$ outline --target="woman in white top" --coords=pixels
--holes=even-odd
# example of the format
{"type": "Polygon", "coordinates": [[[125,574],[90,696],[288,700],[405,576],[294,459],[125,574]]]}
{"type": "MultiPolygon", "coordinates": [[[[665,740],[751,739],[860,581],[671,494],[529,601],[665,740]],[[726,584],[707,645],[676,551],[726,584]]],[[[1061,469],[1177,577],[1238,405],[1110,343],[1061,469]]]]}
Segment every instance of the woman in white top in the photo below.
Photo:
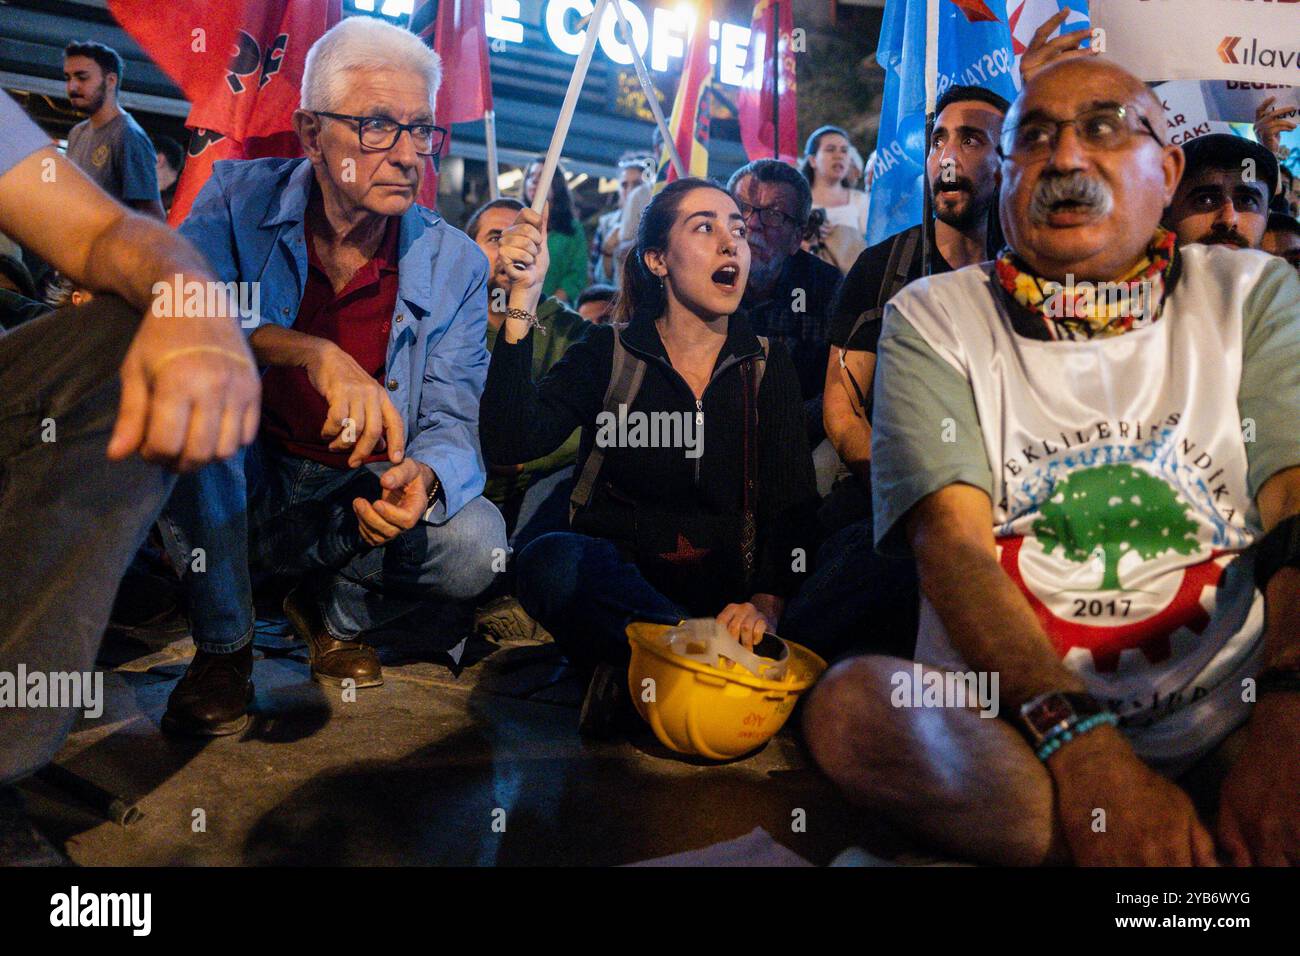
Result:
{"type": "Polygon", "coordinates": [[[825,125],[814,131],[807,140],[804,160],[801,169],[811,186],[813,195],[813,207],[824,209],[827,227],[844,226],[852,230],[858,236],[864,236],[867,224],[868,196],[865,192],[850,188],[847,178],[850,172],[850,143],[847,131],[835,126],[825,125]]]}

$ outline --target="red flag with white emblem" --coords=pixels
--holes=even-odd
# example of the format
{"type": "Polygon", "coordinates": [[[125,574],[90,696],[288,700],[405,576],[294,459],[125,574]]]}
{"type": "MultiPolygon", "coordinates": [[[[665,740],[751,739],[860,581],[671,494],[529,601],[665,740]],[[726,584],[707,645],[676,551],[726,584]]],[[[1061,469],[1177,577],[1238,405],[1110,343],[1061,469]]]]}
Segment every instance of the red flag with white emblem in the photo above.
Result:
{"type": "Polygon", "coordinates": [[[174,226],[183,220],[217,159],[302,155],[290,121],[297,104],[307,50],[322,34],[341,19],[340,0],[195,0],[182,4],[160,4],[155,0],[109,0],[109,9],[123,27],[178,86],[192,105],[186,124],[193,131],[187,163],[178,184],[169,219],[174,226]]]}

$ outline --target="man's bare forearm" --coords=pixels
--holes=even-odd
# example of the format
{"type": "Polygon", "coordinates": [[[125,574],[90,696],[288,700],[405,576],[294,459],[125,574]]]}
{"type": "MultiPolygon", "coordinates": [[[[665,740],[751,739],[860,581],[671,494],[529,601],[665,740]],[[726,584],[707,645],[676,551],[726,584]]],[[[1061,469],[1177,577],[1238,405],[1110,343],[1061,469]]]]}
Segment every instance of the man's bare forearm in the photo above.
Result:
{"type": "Polygon", "coordinates": [[[965,485],[952,485],[922,500],[911,517],[909,526],[922,589],[938,613],[954,647],[972,668],[999,674],[999,693],[1004,706],[1018,710],[1020,705],[1038,695],[1055,690],[1084,691],[1084,683],[1063,665],[1028,603],[997,561],[988,498],[981,490],[965,485]]]}
{"type": "Polygon", "coordinates": [[[319,359],[324,351],[336,346],[329,340],[272,324],[266,324],[255,330],[249,337],[249,344],[259,365],[266,366],[305,367],[319,359]]]}
{"type": "Polygon", "coordinates": [[[158,282],[173,284],[178,273],[185,280],[207,281],[211,272],[201,254],[166,226],[152,219],[123,211],[93,238],[81,274],[70,273],[74,280],[95,290],[115,292],[140,310],[147,310],[154,298],[153,289],[158,282]]]}

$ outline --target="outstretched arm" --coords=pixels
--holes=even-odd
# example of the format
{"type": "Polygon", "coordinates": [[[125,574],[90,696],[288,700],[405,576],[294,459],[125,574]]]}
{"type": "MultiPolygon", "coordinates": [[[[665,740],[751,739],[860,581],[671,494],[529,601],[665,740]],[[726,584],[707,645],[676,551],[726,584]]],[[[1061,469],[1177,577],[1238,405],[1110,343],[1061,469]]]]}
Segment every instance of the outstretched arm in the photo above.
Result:
{"type": "Polygon", "coordinates": [[[80,284],[95,291],[117,294],[146,313],[121,369],[122,389],[118,417],[107,453],[117,460],[138,452],[147,459],[186,471],[228,456],[255,437],[259,413],[260,385],[253,362],[233,315],[173,316],[171,304],[184,300],[183,285],[188,280],[208,281],[211,274],[195,248],[160,223],[120,206],[50,146],[33,152],[0,177],[0,228],[80,284]],[[78,229],[66,229],[70,217],[76,220],[78,229]]]}

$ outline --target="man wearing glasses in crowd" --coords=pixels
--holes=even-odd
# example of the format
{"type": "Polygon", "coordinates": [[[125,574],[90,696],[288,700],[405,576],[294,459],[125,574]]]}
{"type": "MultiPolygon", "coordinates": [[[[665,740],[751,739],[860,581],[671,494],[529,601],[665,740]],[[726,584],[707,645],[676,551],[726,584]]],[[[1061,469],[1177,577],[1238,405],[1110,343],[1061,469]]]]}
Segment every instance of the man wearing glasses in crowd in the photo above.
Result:
{"type": "Polygon", "coordinates": [[[1159,221],[1183,174],[1184,153],[1161,139],[1162,105],[1134,76],[1101,61],[1075,58],[1047,66],[1026,83],[1003,128],[1000,213],[1009,248],[995,261],[912,282],[887,305],[876,373],[872,466],[875,537],[881,551],[914,554],[924,598],[914,664],[885,656],[855,658],[832,669],[815,690],[805,714],[809,744],[817,761],[855,800],[963,857],[1018,863],[1178,865],[1300,864],[1300,431],[1300,282],[1285,262],[1256,251],[1176,243],[1159,221]],[[960,676],[998,679],[996,710],[956,692],[960,676]],[[927,696],[937,676],[951,693],[927,696]]]}
{"type": "Polygon", "coordinates": [[[799,377],[811,448],[824,437],[821,421],[821,398],[827,354],[831,301],[841,278],[838,270],[800,247],[812,207],[812,195],[806,179],[791,165],[769,159],[759,159],[735,171],[727,184],[745,219],[752,261],[743,304],[755,333],[783,343],[791,355],[799,377]]]}
{"type": "Polygon", "coordinates": [[[383,683],[378,657],[358,639],[429,600],[472,599],[492,581],[494,550],[506,547],[504,521],[482,494],[485,477],[477,434],[478,406],[489,360],[485,346],[487,262],[473,242],[416,202],[428,159],[439,154],[446,132],[434,124],[433,105],[442,73],[436,55],[408,32],[368,17],[346,18],[317,41],[307,56],[296,126],[306,158],[219,163],[180,230],[206,255],[218,280],[258,283],[261,313],[247,338],[263,374],[263,427],[257,445],[239,460],[208,467],[181,480],[164,516],[163,530],[185,582],[197,655],[170,697],[164,729],[196,735],[234,734],[245,726],[252,693],[253,583],[273,576],[297,581],[284,600],[285,615],[309,651],[312,679],[355,689],[383,683]]]}

